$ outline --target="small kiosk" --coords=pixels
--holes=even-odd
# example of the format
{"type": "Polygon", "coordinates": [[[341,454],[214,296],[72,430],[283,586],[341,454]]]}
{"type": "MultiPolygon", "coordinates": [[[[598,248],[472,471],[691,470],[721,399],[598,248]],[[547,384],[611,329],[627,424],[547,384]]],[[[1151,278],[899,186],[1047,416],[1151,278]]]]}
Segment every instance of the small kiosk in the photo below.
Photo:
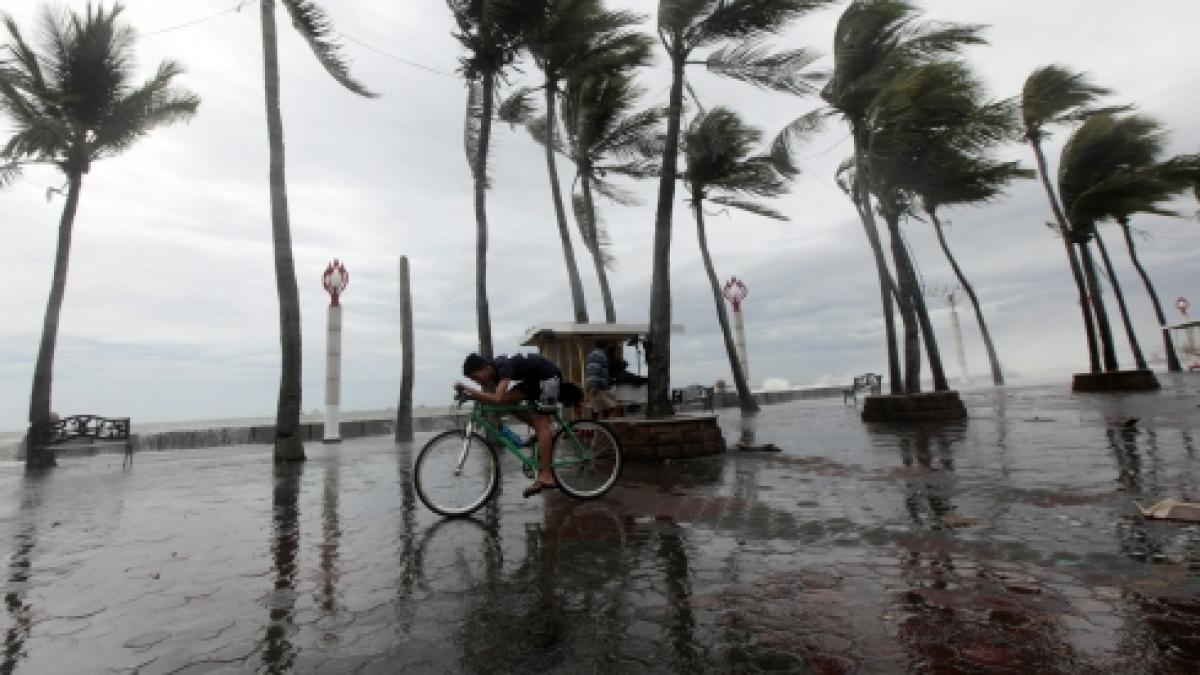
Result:
{"type": "MultiPolygon", "coordinates": [[[[647,420],[641,416],[647,400],[646,378],[642,376],[645,338],[650,329],[644,324],[547,323],[529,327],[522,340],[523,346],[536,348],[540,354],[558,364],[565,380],[583,386],[585,382],[586,357],[598,342],[605,345],[610,364],[610,377],[614,383],[612,393],[626,411],[626,416],[604,420],[621,442],[625,458],[650,460],[692,457],[721,453],[727,448],[715,414],[678,414],[666,419],[647,420]]],[[[683,333],[683,326],[673,324],[670,331],[674,334],[683,333]]]]}

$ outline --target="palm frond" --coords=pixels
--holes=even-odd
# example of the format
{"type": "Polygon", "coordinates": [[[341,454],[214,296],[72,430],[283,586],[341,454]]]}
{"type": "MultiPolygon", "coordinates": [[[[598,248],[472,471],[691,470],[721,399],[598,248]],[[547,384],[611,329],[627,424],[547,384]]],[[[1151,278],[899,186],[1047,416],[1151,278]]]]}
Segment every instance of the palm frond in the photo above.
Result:
{"type": "Polygon", "coordinates": [[[684,33],[707,16],[718,0],[659,0],[657,22],[659,29],[664,31],[684,33]]]}
{"type": "Polygon", "coordinates": [[[288,12],[296,29],[306,41],[319,62],[334,80],[350,91],[361,96],[373,98],[378,96],[354,78],[350,72],[349,64],[342,54],[342,46],[334,39],[337,32],[327,13],[312,0],[280,0],[288,12]]]}
{"type": "Polygon", "coordinates": [[[761,137],[761,131],[746,125],[736,113],[726,108],[717,107],[696,117],[688,127],[683,140],[683,153],[687,166],[683,176],[692,194],[705,198],[714,192],[740,199],[748,197],[774,197],[787,192],[787,180],[776,170],[770,157],[752,154],[761,137]]]}
{"type": "Polygon", "coordinates": [[[824,128],[824,122],[829,113],[823,109],[818,109],[802,115],[785,126],[776,136],[770,146],[769,156],[775,169],[781,174],[788,177],[794,177],[802,173],[795,154],[798,146],[807,142],[824,128]]]}
{"type": "Polygon", "coordinates": [[[655,160],[647,160],[643,161],[632,161],[614,164],[602,164],[594,166],[597,175],[602,177],[609,173],[615,174],[634,179],[646,179],[655,178],[660,175],[661,169],[659,162],[655,160]]]}
{"type": "Polygon", "coordinates": [[[739,44],[727,46],[711,53],[704,62],[710,72],[750,83],[758,87],[795,95],[807,95],[817,92],[817,84],[825,79],[826,74],[804,70],[820,58],[820,54],[804,48],[774,52],[756,40],[751,40],[739,44]]]}
{"type": "Polygon", "coordinates": [[[28,79],[28,87],[31,91],[42,92],[46,91],[46,85],[40,62],[36,54],[25,41],[15,21],[11,15],[4,13],[3,21],[11,39],[9,49],[13,56],[17,67],[12,69],[13,75],[25,75],[28,79]]]}
{"type": "Polygon", "coordinates": [[[16,178],[20,176],[22,168],[17,162],[10,162],[6,163],[0,163],[0,190],[11,184],[16,178]]]}
{"type": "Polygon", "coordinates": [[[1041,135],[1043,127],[1055,124],[1080,121],[1097,114],[1125,112],[1128,108],[1123,106],[1099,108],[1093,106],[1094,101],[1111,94],[1111,90],[1092,83],[1085,73],[1071,71],[1056,63],[1036,69],[1024,82],[1021,97],[1021,111],[1023,123],[1028,135],[1041,135]]]}
{"type": "Polygon", "coordinates": [[[756,202],[741,198],[724,196],[715,196],[707,198],[709,202],[751,213],[757,215],[777,220],[784,221],[790,220],[788,217],[777,210],[759,202],[756,202]]]}
{"type": "Polygon", "coordinates": [[[837,0],[720,0],[711,10],[705,18],[696,25],[689,40],[694,47],[726,40],[753,38],[778,31],[790,21],[810,12],[832,5],[837,0]]]}
{"type": "MultiPolygon", "coordinates": [[[[611,239],[598,210],[594,207],[589,213],[586,200],[581,194],[572,194],[572,207],[581,238],[588,250],[599,257],[604,268],[610,271],[615,270],[616,257],[611,253],[611,239]]],[[[592,183],[593,190],[597,184],[592,183]]]]}
{"type": "Polygon", "coordinates": [[[89,144],[95,157],[110,156],[123,150],[156,127],[190,119],[195,114],[201,99],[192,92],[171,88],[171,81],[183,72],[182,66],[170,60],[161,63],[155,75],[140,87],[117,100],[109,111],[110,122],[97,130],[89,144]]]}
{"type": "Polygon", "coordinates": [[[497,119],[507,123],[512,127],[521,124],[527,124],[534,116],[538,109],[533,94],[539,90],[532,87],[520,87],[501,102],[497,109],[497,119]]]}

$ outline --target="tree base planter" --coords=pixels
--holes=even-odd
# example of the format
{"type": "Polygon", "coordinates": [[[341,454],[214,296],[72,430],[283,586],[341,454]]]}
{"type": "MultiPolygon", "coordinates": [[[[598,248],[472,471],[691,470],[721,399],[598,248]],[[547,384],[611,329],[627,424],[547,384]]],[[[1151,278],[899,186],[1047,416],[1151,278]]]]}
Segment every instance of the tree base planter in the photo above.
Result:
{"type": "Polygon", "coordinates": [[[620,418],[605,420],[621,444],[624,459],[634,461],[690,458],[723,453],[726,449],[726,444],[715,415],[677,415],[670,418],[651,420],[636,418],[620,418]]]}
{"type": "Polygon", "coordinates": [[[1132,370],[1101,373],[1081,373],[1073,375],[1072,391],[1082,393],[1132,392],[1141,391],[1155,391],[1160,389],[1160,383],[1152,371],[1146,370],[1132,370]]]}
{"type": "Polygon", "coordinates": [[[934,421],[952,421],[965,419],[968,415],[957,391],[893,395],[875,395],[865,397],[861,417],[864,422],[885,422],[904,423],[934,421]]]}

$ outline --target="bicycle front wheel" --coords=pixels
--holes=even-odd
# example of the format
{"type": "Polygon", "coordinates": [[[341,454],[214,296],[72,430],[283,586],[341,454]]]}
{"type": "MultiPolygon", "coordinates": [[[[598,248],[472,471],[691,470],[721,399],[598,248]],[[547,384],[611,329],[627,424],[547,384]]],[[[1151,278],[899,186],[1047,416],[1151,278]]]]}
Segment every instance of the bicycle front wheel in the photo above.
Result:
{"type": "Polygon", "coordinates": [[[554,438],[552,450],[552,469],[559,486],[566,494],[579,499],[594,499],[603,495],[617,482],[622,466],[622,455],[619,443],[607,426],[600,422],[588,420],[581,420],[572,423],[558,431],[554,438]]]}
{"type": "Polygon", "coordinates": [[[435,437],[422,448],[417,457],[414,470],[414,483],[418,497],[432,511],[446,517],[464,517],[474,512],[491,498],[498,485],[498,462],[493,448],[478,434],[467,434],[460,430],[446,432],[435,437]]]}

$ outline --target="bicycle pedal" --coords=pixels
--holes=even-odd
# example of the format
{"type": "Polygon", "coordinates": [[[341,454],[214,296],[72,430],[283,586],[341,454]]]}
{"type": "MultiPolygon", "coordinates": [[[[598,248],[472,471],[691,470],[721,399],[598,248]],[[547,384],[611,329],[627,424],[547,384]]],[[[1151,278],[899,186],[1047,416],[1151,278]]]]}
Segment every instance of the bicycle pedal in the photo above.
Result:
{"type": "Polygon", "coordinates": [[[522,464],[522,471],[526,478],[532,480],[536,475],[534,469],[527,465],[522,464]]]}

